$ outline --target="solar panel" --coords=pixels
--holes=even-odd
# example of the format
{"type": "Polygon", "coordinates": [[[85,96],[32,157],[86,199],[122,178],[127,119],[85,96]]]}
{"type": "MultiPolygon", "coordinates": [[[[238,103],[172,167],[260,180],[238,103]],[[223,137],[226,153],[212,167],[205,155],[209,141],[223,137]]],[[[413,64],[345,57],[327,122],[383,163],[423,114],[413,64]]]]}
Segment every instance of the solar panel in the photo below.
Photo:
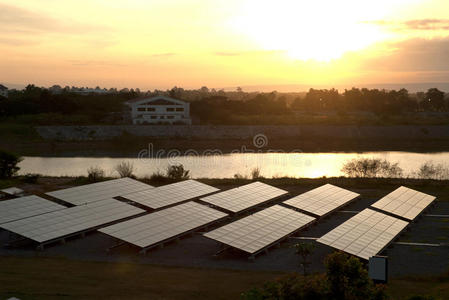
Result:
{"type": "Polygon", "coordinates": [[[120,196],[134,192],[151,189],[152,186],[130,178],[120,178],[81,186],[59,190],[47,193],[49,195],[75,205],[79,205],[97,201],[114,197],[120,196]]]}
{"type": "Polygon", "coordinates": [[[15,196],[16,195],[20,195],[24,193],[24,190],[21,189],[16,187],[12,187],[4,189],[3,189],[0,191],[6,194],[15,196]]]}
{"type": "Polygon", "coordinates": [[[213,187],[194,180],[188,180],[180,182],[162,186],[151,189],[128,194],[122,196],[125,198],[154,209],[160,208],[166,206],[212,193],[218,191],[219,189],[213,187]]]}
{"type": "Polygon", "coordinates": [[[66,208],[66,207],[55,203],[43,198],[33,195],[31,196],[21,197],[10,200],[0,201],[0,224],[29,217],[46,213],[66,208]]]}
{"type": "Polygon", "coordinates": [[[370,209],[366,209],[329,232],[317,240],[318,242],[360,257],[367,260],[371,257],[379,253],[410,223],[370,209]]]}
{"type": "Polygon", "coordinates": [[[204,226],[227,216],[227,214],[194,202],[189,202],[172,207],[116,224],[100,229],[99,231],[142,248],[146,248],[200,227],[204,226]]]}
{"type": "Polygon", "coordinates": [[[42,243],[100,226],[108,223],[141,213],[146,211],[114,199],[106,199],[87,204],[64,209],[8,223],[0,224],[0,227],[40,243],[42,243]]]}
{"type": "Polygon", "coordinates": [[[422,211],[436,199],[436,197],[427,194],[402,186],[397,189],[379,200],[371,206],[379,209],[410,220],[414,220],[422,211]]]}
{"type": "Polygon", "coordinates": [[[251,254],[254,254],[280,240],[286,236],[313,222],[315,218],[293,210],[277,205],[268,208],[229,224],[204,234],[207,237],[239,249],[251,254]]]}
{"type": "Polygon", "coordinates": [[[259,182],[255,182],[250,184],[249,184],[225,191],[201,198],[200,200],[225,209],[235,213],[279,197],[288,194],[287,191],[259,182]]]}
{"type": "Polygon", "coordinates": [[[345,205],[361,195],[358,194],[331,184],[326,184],[324,185],[302,194],[285,201],[283,203],[321,217],[345,205]]]}

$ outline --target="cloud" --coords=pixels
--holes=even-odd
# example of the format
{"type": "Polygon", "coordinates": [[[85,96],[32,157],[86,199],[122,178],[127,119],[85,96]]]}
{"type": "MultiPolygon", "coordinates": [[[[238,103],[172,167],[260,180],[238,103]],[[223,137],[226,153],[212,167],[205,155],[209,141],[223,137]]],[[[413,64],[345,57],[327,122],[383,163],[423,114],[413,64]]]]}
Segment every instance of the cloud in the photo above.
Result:
{"type": "Polygon", "coordinates": [[[253,55],[264,55],[281,54],[286,52],[286,50],[254,50],[252,51],[218,51],[213,53],[214,55],[228,57],[242,56],[253,55]]]}
{"type": "Polygon", "coordinates": [[[117,65],[118,67],[127,66],[124,64],[114,62],[97,60],[68,60],[69,63],[74,66],[83,67],[89,67],[108,66],[112,66],[116,67],[117,65]]]}
{"type": "Polygon", "coordinates": [[[176,53],[156,53],[158,54],[153,54],[149,56],[156,58],[163,57],[161,58],[168,57],[169,57],[177,55],[176,53]]]}
{"type": "Polygon", "coordinates": [[[0,3],[0,26],[2,33],[26,34],[47,33],[63,33],[80,34],[93,31],[111,31],[108,27],[81,23],[71,20],[61,20],[45,15],[17,7],[0,3]]]}
{"type": "Polygon", "coordinates": [[[400,22],[383,20],[367,21],[361,22],[367,24],[371,24],[379,26],[386,27],[391,30],[396,31],[417,31],[438,30],[442,30],[444,31],[449,30],[449,19],[417,19],[413,20],[409,20],[400,22]]]}
{"type": "Polygon", "coordinates": [[[394,43],[389,43],[384,45],[391,50],[377,54],[376,57],[362,59],[363,62],[362,67],[367,70],[400,72],[447,72],[449,69],[449,37],[444,38],[424,39],[416,38],[394,43]]]}
{"type": "Polygon", "coordinates": [[[404,22],[404,24],[408,29],[415,30],[449,30],[449,19],[424,19],[420,20],[411,20],[404,22]]]}
{"type": "Polygon", "coordinates": [[[28,46],[38,44],[38,42],[33,40],[25,39],[10,38],[4,37],[0,37],[0,45],[17,46],[28,46]]]}

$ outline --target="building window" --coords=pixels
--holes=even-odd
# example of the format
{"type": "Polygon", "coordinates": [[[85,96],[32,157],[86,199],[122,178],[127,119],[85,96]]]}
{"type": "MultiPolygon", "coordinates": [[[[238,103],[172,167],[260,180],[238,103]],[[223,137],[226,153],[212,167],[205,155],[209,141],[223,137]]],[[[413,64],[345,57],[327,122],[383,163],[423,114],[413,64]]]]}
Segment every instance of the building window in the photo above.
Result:
{"type": "Polygon", "coordinates": [[[176,110],[173,108],[166,108],[167,113],[168,112],[172,112],[176,110]]]}
{"type": "Polygon", "coordinates": [[[167,116],[167,119],[174,119],[174,116],[167,116]]]}
{"type": "Polygon", "coordinates": [[[145,111],[146,109],[142,107],[137,108],[138,111],[145,111]]]}
{"type": "Polygon", "coordinates": [[[150,116],[151,119],[157,119],[157,116],[150,116]]]}
{"type": "Polygon", "coordinates": [[[160,119],[165,119],[165,116],[161,116],[160,119]]]}
{"type": "Polygon", "coordinates": [[[180,112],[184,111],[184,108],[176,108],[176,111],[180,111],[180,112]]]}
{"type": "Polygon", "coordinates": [[[155,111],[155,108],[151,107],[147,108],[147,111],[155,111]]]}

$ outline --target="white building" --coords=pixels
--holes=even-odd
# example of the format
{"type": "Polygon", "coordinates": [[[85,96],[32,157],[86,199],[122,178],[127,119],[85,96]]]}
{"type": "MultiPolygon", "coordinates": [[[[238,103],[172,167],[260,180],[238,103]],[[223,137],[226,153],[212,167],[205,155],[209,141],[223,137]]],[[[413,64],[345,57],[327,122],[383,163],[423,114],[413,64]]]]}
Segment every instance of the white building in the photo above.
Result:
{"type": "Polygon", "coordinates": [[[8,88],[1,84],[0,85],[0,96],[7,97],[8,97],[8,88]]]}
{"type": "Polygon", "coordinates": [[[190,103],[163,96],[157,96],[152,98],[148,97],[135,99],[126,102],[127,105],[131,107],[131,116],[133,124],[185,124],[190,125],[192,122],[190,116],[190,103]]]}

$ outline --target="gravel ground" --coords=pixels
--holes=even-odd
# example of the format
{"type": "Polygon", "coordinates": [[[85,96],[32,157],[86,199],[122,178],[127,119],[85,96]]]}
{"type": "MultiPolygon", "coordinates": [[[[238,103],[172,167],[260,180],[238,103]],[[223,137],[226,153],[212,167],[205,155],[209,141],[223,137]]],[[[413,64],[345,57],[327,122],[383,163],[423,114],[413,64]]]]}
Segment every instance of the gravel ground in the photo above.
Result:
{"type": "MultiPolygon", "coordinates": [[[[117,244],[117,240],[98,232],[92,232],[84,238],[76,237],[68,239],[66,244],[57,243],[49,246],[43,251],[37,251],[33,243],[26,243],[13,248],[0,247],[0,255],[9,256],[48,257],[61,257],[74,260],[122,262],[132,262],[146,264],[155,264],[190,267],[235,269],[248,270],[299,271],[299,260],[291,246],[299,240],[295,237],[319,237],[331,230],[354,215],[353,211],[360,211],[376,201],[380,195],[384,195],[392,190],[351,189],[362,195],[362,199],[357,200],[349,205],[319,221],[313,226],[284,241],[279,248],[270,248],[267,253],[260,253],[254,261],[249,260],[247,254],[234,249],[227,250],[217,256],[213,255],[221,249],[218,243],[204,237],[198,232],[183,238],[177,242],[170,242],[162,248],[158,248],[148,251],[147,255],[141,255],[138,248],[125,244],[108,252],[105,250],[117,244]]],[[[391,276],[437,274],[447,271],[449,267],[449,246],[434,247],[393,244],[380,254],[389,256],[389,268],[391,276]]],[[[449,218],[437,218],[424,215],[415,222],[398,238],[397,242],[435,243],[449,243],[449,218]]],[[[311,264],[310,269],[317,272],[325,270],[322,261],[326,255],[335,251],[330,247],[314,242],[316,246],[314,253],[310,257],[311,264]]],[[[435,205],[424,214],[436,214],[449,215],[449,201],[445,199],[438,199],[435,205]]],[[[306,187],[286,187],[293,196],[311,189],[306,187]]],[[[9,233],[5,231],[0,231],[0,245],[4,245],[9,240],[9,233]]]]}

